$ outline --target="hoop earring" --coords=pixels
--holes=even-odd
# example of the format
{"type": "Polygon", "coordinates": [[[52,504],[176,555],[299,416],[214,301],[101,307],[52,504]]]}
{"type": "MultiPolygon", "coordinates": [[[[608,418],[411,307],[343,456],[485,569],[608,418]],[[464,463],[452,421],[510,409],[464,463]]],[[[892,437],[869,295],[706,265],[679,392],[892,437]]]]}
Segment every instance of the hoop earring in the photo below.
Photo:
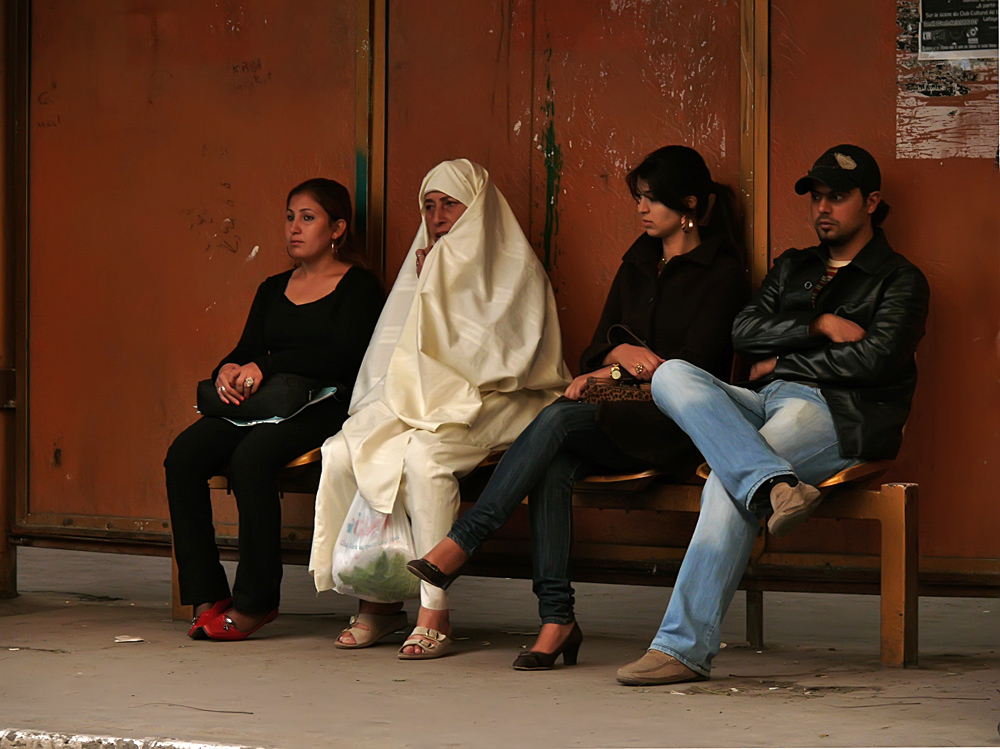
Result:
{"type": "Polygon", "coordinates": [[[687,234],[691,233],[695,227],[695,223],[693,218],[691,214],[685,214],[682,219],[681,226],[682,231],[687,234]]]}

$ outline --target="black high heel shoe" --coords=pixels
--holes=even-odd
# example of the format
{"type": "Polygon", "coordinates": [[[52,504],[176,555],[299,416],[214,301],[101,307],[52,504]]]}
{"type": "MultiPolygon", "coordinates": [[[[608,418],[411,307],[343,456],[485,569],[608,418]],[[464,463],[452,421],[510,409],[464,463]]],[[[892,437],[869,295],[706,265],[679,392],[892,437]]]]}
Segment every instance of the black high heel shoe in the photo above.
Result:
{"type": "Polygon", "coordinates": [[[407,570],[420,579],[430,584],[443,590],[448,588],[461,574],[461,568],[450,575],[445,573],[434,564],[422,558],[411,560],[406,564],[407,570]]]}
{"type": "Polygon", "coordinates": [[[569,666],[576,665],[578,654],[583,638],[582,632],[578,624],[574,621],[574,626],[564,642],[553,653],[544,653],[531,650],[521,654],[517,657],[513,664],[514,670],[527,671],[551,670],[559,654],[563,656],[564,665],[569,666]]]}

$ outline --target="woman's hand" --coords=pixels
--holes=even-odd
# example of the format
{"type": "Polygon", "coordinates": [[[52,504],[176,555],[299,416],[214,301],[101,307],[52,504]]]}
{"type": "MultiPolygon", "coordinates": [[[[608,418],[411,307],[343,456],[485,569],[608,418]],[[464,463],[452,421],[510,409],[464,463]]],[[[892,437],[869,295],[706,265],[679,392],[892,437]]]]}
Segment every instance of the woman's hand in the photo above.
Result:
{"type": "Polygon", "coordinates": [[[608,366],[592,372],[581,374],[572,381],[565,391],[564,396],[572,400],[579,400],[583,392],[587,385],[588,378],[594,377],[597,378],[606,378],[610,377],[611,368],[608,366]]]}
{"type": "Polygon", "coordinates": [[[616,362],[620,364],[623,373],[644,381],[650,381],[656,369],[665,361],[647,348],[630,344],[619,344],[605,358],[605,362],[609,364],[616,362]]]}
{"type": "Polygon", "coordinates": [[[220,369],[217,378],[215,382],[216,390],[221,400],[225,403],[231,403],[237,406],[243,399],[241,393],[237,388],[236,384],[241,370],[241,365],[233,363],[226,363],[220,369]]]}
{"type": "Polygon", "coordinates": [[[425,261],[433,246],[433,243],[431,246],[425,249],[418,249],[415,251],[416,261],[416,272],[418,277],[419,277],[425,261]]]}
{"type": "Polygon", "coordinates": [[[262,383],[263,377],[262,372],[255,363],[251,362],[242,366],[236,376],[235,388],[240,392],[244,399],[249,397],[258,390],[262,383]]]}

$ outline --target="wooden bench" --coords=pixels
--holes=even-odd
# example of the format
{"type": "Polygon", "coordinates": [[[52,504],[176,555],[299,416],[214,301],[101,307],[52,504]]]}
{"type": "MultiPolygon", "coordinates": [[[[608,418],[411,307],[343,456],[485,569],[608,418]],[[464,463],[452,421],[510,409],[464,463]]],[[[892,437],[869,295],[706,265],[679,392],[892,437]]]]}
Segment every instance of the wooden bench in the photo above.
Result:
{"type": "MultiPolygon", "coordinates": [[[[813,517],[840,520],[873,520],[880,524],[879,589],[881,601],[881,625],[880,660],[884,665],[900,667],[918,665],[918,485],[900,483],[882,484],[876,492],[857,488],[880,477],[892,466],[892,461],[871,461],[847,468],[822,482],[817,487],[827,496],[813,517]]],[[[766,523],[762,523],[760,536],[751,557],[745,585],[747,592],[747,635],[752,647],[762,646],[763,590],[778,589],[767,586],[778,570],[769,567],[782,567],[792,571],[809,568],[809,555],[767,552],[761,540],[767,536],[766,523]]],[[[707,465],[698,468],[701,478],[707,478],[707,465]]],[[[823,565],[830,566],[835,560],[827,558],[823,565]]]]}
{"type": "MultiPolygon", "coordinates": [[[[859,488],[887,469],[889,463],[868,463],[848,469],[820,484],[831,495],[804,527],[855,520],[878,522],[880,530],[880,553],[790,550],[775,544],[763,523],[740,586],[746,593],[746,635],[751,648],[760,649],[764,645],[763,594],[768,591],[794,591],[881,594],[880,661],[890,667],[917,665],[917,539],[918,487],[914,484],[883,483],[878,489],[859,488]]],[[[655,470],[624,476],[596,476],[578,484],[574,496],[574,577],[575,581],[672,586],[700,506],[701,482],[693,476],[691,483],[670,484],[658,482],[655,470]]],[[[285,563],[307,564],[311,537],[311,508],[317,480],[319,449],[290,462],[280,484],[286,496],[284,512],[293,508],[292,496],[298,496],[298,524],[284,518],[282,533],[285,563]]],[[[468,575],[531,578],[531,569],[526,508],[520,508],[508,524],[482,548],[469,565],[468,575]]],[[[462,481],[463,511],[471,505],[487,482],[497,456],[493,456],[462,481]]],[[[217,524],[221,554],[226,559],[236,559],[235,506],[228,506],[217,524]]],[[[190,607],[181,607],[174,564],[173,614],[176,619],[190,618],[190,607]]],[[[211,480],[212,489],[228,490],[228,479],[224,475],[211,480]]]]}

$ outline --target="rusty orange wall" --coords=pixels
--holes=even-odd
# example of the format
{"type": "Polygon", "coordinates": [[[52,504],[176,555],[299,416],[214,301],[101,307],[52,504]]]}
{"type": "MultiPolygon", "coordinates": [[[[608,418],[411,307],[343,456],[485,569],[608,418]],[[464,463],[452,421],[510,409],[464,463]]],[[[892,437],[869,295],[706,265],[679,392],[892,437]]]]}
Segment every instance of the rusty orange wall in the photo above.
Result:
{"type": "Polygon", "coordinates": [[[231,2],[110,0],[98,3],[53,0],[33,3],[30,153],[30,513],[167,517],[161,465],[171,438],[194,419],[194,386],[236,342],[258,282],[289,267],[282,234],[286,191],[301,180],[322,174],[354,186],[355,26],[354,0],[300,0],[292,7],[280,0],[231,2]]]}
{"type": "Polygon", "coordinates": [[[907,126],[901,116],[910,109],[936,104],[925,97],[914,102],[898,97],[897,75],[911,76],[912,69],[897,63],[898,11],[914,13],[916,2],[849,0],[838,4],[835,13],[817,13],[812,4],[791,0],[772,2],[771,169],[771,237],[774,250],[816,243],[808,222],[806,199],[795,196],[792,186],[821,152],[836,143],[851,142],[866,146],[881,163],[884,196],[893,208],[884,228],[892,245],[925,271],[932,293],[927,335],[918,350],[919,384],[900,459],[887,478],[920,483],[920,555],[1000,558],[1000,508],[996,487],[1000,462],[1000,366],[994,344],[1000,322],[1000,178],[992,156],[997,145],[996,60],[986,66],[985,84],[971,87],[969,96],[941,99],[955,119],[967,108],[992,107],[991,131],[977,141],[976,132],[959,126],[934,145],[935,132],[907,126]],[[948,148],[978,144],[979,158],[947,156],[948,148]],[[908,158],[917,150],[940,158],[908,158]]]}
{"type": "Polygon", "coordinates": [[[486,165],[509,201],[549,272],[556,290],[568,364],[575,370],[580,352],[589,341],[620,258],[640,232],[634,206],[622,178],[650,150],[671,143],[692,144],[703,152],[717,180],[736,185],[739,171],[739,4],[731,0],[681,0],[671,3],[612,0],[584,5],[557,0],[513,0],[484,4],[450,0],[433,4],[391,3],[389,23],[387,273],[393,278],[418,226],[417,193],[423,173],[443,158],[467,157],[486,165]]]}
{"type": "MultiPolygon", "coordinates": [[[[355,3],[305,0],[292,13],[278,0],[161,3],[118,0],[97,4],[34,2],[31,129],[30,492],[32,513],[85,513],[165,517],[160,462],[169,440],[192,419],[192,386],[235,341],[258,280],[287,266],[280,241],[284,191],[295,182],[318,173],[353,181],[355,3]]],[[[388,102],[387,275],[391,282],[418,223],[416,191],[424,172],[441,159],[467,156],[488,166],[550,271],[558,296],[567,359],[573,367],[591,332],[620,256],[638,233],[633,207],[621,180],[629,166],[660,144],[685,141],[702,149],[718,180],[736,184],[739,165],[739,4],[733,0],[610,0],[582,5],[561,0],[502,0],[484,5],[445,0],[431,5],[396,1],[389,8],[388,102]]],[[[923,492],[921,540],[923,554],[997,558],[1000,511],[994,489],[1000,437],[996,357],[992,343],[1000,317],[998,242],[998,173],[989,158],[913,158],[897,135],[897,9],[904,1],[845,0],[832,15],[793,0],[772,2],[771,237],[774,248],[813,243],[803,201],[791,192],[792,182],[825,147],[845,139],[867,144],[884,166],[886,196],[895,207],[886,227],[894,244],[928,273],[934,294],[927,338],[918,353],[922,376],[900,463],[891,476],[919,481],[923,492]]]]}
{"type": "MultiPolygon", "coordinates": [[[[355,2],[318,0],[296,3],[294,14],[279,0],[156,3],[116,0],[97,5],[43,0],[33,3],[30,131],[30,360],[28,513],[39,522],[57,514],[164,518],[161,460],[168,443],[193,419],[193,386],[234,343],[258,281],[287,267],[281,240],[284,192],[295,182],[320,173],[352,182],[355,98],[355,2]]],[[[586,13],[566,2],[509,0],[483,5],[451,0],[437,4],[391,3],[389,16],[387,246],[390,282],[419,221],[415,192],[424,172],[440,159],[467,156],[488,166],[549,267],[559,296],[568,359],[573,365],[589,337],[620,256],[639,232],[622,176],[644,153],[669,142],[690,142],[703,150],[718,179],[735,184],[738,170],[738,4],[729,0],[651,3],[628,0],[597,3],[586,13]]]]}

